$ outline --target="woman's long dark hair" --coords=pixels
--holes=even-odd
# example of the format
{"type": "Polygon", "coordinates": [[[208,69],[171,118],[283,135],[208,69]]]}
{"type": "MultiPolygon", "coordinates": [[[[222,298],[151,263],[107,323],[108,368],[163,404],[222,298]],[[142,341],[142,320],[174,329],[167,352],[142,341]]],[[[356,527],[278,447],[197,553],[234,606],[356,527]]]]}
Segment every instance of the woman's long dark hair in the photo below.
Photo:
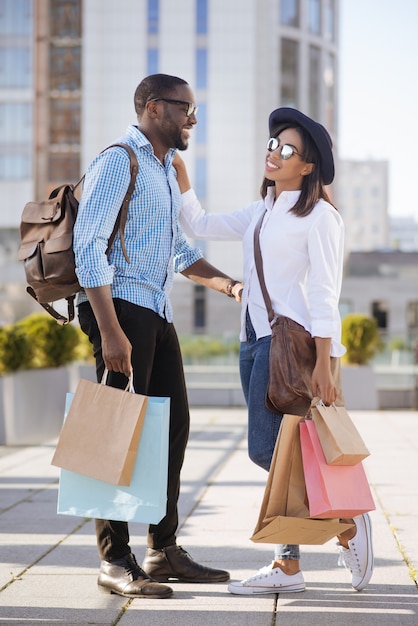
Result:
{"type": "MultiPolygon", "coordinates": [[[[299,126],[290,124],[281,124],[271,136],[276,137],[284,130],[288,128],[294,128],[299,134],[301,138],[303,147],[302,152],[302,157],[303,161],[314,164],[313,172],[303,177],[301,192],[296,204],[289,210],[297,216],[302,217],[309,215],[319,200],[322,199],[328,202],[336,209],[325,189],[321,175],[319,154],[315,144],[305,129],[299,126]]],[[[268,187],[275,185],[275,182],[264,178],[260,190],[263,200],[266,196],[268,187]]]]}

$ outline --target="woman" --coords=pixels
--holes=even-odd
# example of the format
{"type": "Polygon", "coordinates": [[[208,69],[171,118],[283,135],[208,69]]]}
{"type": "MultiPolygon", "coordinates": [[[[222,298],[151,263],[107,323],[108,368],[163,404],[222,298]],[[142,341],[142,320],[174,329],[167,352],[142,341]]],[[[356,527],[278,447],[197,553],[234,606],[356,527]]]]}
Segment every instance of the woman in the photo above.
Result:
{"type": "MultiPolygon", "coordinates": [[[[265,280],[275,313],[289,317],[305,327],[315,339],[317,357],[311,380],[312,395],[321,397],[326,405],[336,402],[339,392],[331,370],[331,360],[343,356],[345,349],[340,342],[341,324],[338,306],[342,278],[344,229],[341,217],[331,202],[324,187],[334,180],[334,167],[331,138],[324,127],[295,109],[279,108],[272,112],[269,119],[270,138],[267,145],[264,178],[261,188],[261,200],[228,214],[205,214],[190,186],[184,163],[177,156],[175,162],[183,202],[180,223],[189,236],[205,239],[231,240],[242,239],[244,255],[244,291],[242,297],[240,368],[241,381],[248,408],[248,449],[251,460],[268,471],[282,417],[269,411],[264,404],[269,374],[269,357],[271,330],[255,266],[253,239],[255,226],[264,213],[260,242],[265,280]]],[[[272,563],[242,582],[230,582],[229,592],[240,594],[256,594],[282,591],[295,592],[305,590],[305,585],[299,562],[299,545],[277,545],[272,563]]],[[[338,546],[342,563],[351,570],[353,589],[360,590],[366,586],[372,574],[373,562],[370,519],[367,514],[354,520],[355,526],[339,538],[338,546]]]]}

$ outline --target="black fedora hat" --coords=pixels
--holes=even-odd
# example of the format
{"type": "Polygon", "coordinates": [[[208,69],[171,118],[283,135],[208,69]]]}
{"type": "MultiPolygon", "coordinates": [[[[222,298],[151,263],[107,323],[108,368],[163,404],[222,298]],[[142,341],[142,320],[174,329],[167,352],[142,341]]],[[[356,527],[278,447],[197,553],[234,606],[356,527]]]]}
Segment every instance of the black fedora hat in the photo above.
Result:
{"type": "Polygon", "coordinates": [[[331,184],[334,178],[335,172],[331,138],[324,126],[310,118],[298,110],[288,107],[282,107],[275,110],[270,114],[269,121],[269,128],[270,134],[274,133],[279,125],[288,123],[299,126],[305,129],[311,137],[318,150],[320,160],[321,176],[325,185],[331,184]]]}

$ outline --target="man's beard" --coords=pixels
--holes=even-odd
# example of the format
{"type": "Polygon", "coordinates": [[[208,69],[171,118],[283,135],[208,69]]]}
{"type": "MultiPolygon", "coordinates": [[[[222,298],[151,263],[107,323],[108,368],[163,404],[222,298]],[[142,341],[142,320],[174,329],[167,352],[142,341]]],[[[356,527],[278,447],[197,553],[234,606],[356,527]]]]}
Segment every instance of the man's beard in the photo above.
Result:
{"type": "Polygon", "coordinates": [[[175,139],[175,148],[181,151],[185,151],[188,147],[188,142],[185,142],[182,137],[181,135],[181,131],[180,130],[176,138],[175,139]]]}

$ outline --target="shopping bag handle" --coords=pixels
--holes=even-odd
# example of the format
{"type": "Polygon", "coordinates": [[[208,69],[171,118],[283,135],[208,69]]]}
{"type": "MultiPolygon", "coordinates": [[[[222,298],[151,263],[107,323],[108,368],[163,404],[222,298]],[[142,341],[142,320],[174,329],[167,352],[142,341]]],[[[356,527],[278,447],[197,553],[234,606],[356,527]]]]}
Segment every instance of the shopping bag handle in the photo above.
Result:
{"type": "Polygon", "coordinates": [[[307,420],[312,420],[312,408],[314,408],[318,405],[324,405],[323,401],[322,400],[319,396],[314,396],[316,397],[313,397],[309,408],[305,416],[306,421],[307,420]]]}
{"type": "MultiPolygon", "coordinates": [[[[136,393],[135,392],[133,384],[133,369],[131,369],[130,375],[128,381],[128,382],[125,388],[125,391],[128,391],[132,393],[136,393]]],[[[106,368],[105,368],[101,381],[101,385],[106,385],[107,379],[109,372],[110,371],[106,368]]]]}

